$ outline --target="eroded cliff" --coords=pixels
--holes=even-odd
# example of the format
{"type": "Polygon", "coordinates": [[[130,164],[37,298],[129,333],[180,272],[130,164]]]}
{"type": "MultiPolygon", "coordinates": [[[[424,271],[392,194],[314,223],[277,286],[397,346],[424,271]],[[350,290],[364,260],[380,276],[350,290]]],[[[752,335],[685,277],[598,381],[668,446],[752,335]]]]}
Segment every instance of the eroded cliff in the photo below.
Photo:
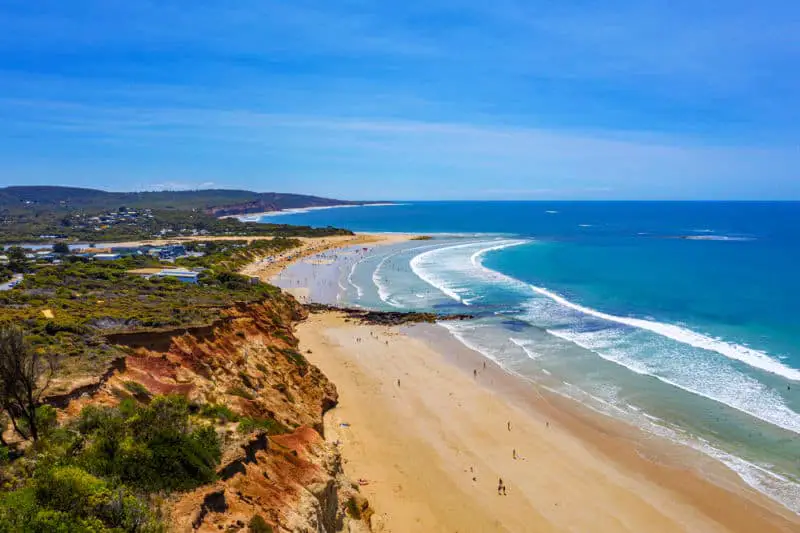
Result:
{"type": "Polygon", "coordinates": [[[87,404],[113,405],[131,395],[146,403],[152,395],[179,394],[185,396],[200,416],[211,416],[225,444],[217,481],[190,492],[171,495],[165,506],[174,531],[247,531],[252,518],[259,515],[273,531],[311,532],[368,531],[370,509],[355,485],[343,475],[338,449],[323,439],[322,414],[337,403],[335,386],[298,352],[292,324],[305,318],[306,312],[292,297],[282,295],[257,304],[240,305],[227,310],[224,318],[209,327],[184,329],[172,332],[119,334],[108,340],[124,347],[128,355],[92,387],[62,399],[64,417],[76,416],[87,404]]]}

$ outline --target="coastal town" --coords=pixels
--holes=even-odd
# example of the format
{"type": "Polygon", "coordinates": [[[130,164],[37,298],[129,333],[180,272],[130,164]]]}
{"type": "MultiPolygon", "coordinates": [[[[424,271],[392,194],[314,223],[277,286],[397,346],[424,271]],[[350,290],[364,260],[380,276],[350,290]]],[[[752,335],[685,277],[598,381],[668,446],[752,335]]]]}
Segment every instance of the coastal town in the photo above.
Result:
{"type": "MultiPolygon", "coordinates": [[[[0,267],[6,267],[6,279],[10,275],[17,281],[6,288],[12,288],[23,279],[25,271],[48,265],[59,265],[66,261],[71,262],[79,261],[84,262],[92,261],[106,263],[126,259],[138,265],[149,265],[130,270],[131,273],[141,275],[146,278],[152,276],[173,278],[190,283],[197,283],[199,275],[206,269],[202,267],[186,268],[175,267],[175,263],[183,259],[204,257],[207,243],[197,242],[189,244],[190,251],[184,243],[170,243],[159,245],[110,246],[102,247],[87,245],[73,245],[57,244],[49,248],[39,245],[28,248],[20,246],[10,246],[5,254],[0,255],[0,267]]],[[[235,248],[247,246],[245,242],[230,245],[235,248]]]]}

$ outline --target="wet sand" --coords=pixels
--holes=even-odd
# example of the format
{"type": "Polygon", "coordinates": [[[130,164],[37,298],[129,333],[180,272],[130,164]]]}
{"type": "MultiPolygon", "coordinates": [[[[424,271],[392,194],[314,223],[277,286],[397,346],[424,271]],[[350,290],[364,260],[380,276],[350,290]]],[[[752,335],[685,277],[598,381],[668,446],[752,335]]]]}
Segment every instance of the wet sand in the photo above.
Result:
{"type": "Polygon", "coordinates": [[[257,277],[264,281],[270,281],[287,266],[292,263],[313,255],[320,254],[330,250],[355,246],[392,244],[411,239],[414,235],[404,234],[357,234],[349,236],[337,236],[314,238],[298,238],[301,242],[301,247],[293,248],[275,256],[270,256],[250,264],[240,271],[243,274],[257,277]]]}

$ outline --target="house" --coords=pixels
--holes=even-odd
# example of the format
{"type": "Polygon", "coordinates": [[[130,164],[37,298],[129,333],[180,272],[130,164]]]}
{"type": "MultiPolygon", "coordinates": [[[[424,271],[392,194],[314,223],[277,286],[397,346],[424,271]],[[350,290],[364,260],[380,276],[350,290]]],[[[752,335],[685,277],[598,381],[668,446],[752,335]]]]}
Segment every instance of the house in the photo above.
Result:
{"type": "Polygon", "coordinates": [[[170,260],[185,256],[186,252],[185,246],[180,244],[176,244],[172,245],[167,245],[150,249],[147,253],[152,256],[157,257],[162,260],[170,260]]]}
{"type": "Polygon", "coordinates": [[[117,253],[98,253],[93,256],[94,259],[100,261],[112,261],[120,259],[121,255],[117,253]]]}
{"type": "Polygon", "coordinates": [[[167,277],[176,278],[182,282],[195,284],[198,283],[199,272],[181,269],[165,269],[153,275],[156,277],[163,278],[167,277]]]}
{"type": "Polygon", "coordinates": [[[53,252],[49,251],[38,251],[34,254],[37,261],[50,261],[54,260],[57,256],[53,252]]]}
{"type": "Polygon", "coordinates": [[[140,248],[136,247],[112,247],[110,252],[118,254],[122,256],[126,256],[137,255],[141,253],[140,248]]]}

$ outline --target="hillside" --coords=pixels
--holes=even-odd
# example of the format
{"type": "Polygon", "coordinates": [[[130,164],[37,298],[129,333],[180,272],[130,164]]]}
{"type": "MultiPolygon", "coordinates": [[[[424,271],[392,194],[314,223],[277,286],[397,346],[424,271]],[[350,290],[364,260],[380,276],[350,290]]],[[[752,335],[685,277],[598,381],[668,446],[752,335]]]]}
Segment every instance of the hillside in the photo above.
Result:
{"type": "Polygon", "coordinates": [[[216,249],[200,258],[205,269],[196,285],[155,277],[146,279],[131,270],[154,260],[133,257],[106,263],[89,262],[73,255],[62,263],[28,273],[18,288],[0,293],[0,346],[14,346],[14,354],[35,354],[57,363],[51,366],[30,363],[41,371],[34,410],[7,409],[0,419],[0,532],[75,531],[105,533],[140,533],[236,531],[368,531],[370,509],[355,483],[344,476],[339,449],[323,440],[323,414],[337,403],[336,387],[300,353],[292,328],[308,314],[297,301],[272,286],[236,273],[243,265],[292,250],[300,241],[271,238],[248,243],[233,241],[205,242],[216,249]],[[17,342],[8,324],[19,326],[17,342]]]}
{"type": "Polygon", "coordinates": [[[91,189],[47,186],[15,186],[0,189],[0,242],[7,244],[25,242],[51,242],[55,239],[64,239],[69,241],[102,242],[201,235],[247,235],[306,236],[344,233],[330,228],[315,229],[273,224],[244,223],[234,219],[220,219],[226,216],[296,208],[341,205],[356,205],[360,203],[304,195],[227,190],[172,191],[162,192],[109,192],[91,189]]]}
{"type": "Polygon", "coordinates": [[[238,214],[295,208],[337,205],[355,205],[364,203],[295,194],[269,193],[258,193],[249,191],[216,189],[188,191],[134,192],[110,192],[92,189],[54,186],[12,186],[0,189],[0,213],[11,215],[30,213],[82,211],[93,212],[117,209],[121,207],[146,208],[157,210],[201,210],[211,215],[238,214]]]}

